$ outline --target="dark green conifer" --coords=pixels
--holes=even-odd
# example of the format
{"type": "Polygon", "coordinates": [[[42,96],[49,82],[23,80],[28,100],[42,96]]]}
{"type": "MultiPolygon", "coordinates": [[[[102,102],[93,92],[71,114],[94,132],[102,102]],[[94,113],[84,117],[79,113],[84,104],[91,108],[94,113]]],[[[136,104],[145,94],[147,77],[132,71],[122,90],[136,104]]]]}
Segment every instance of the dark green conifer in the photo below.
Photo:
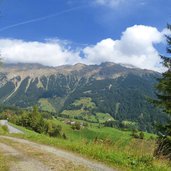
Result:
{"type": "MultiPolygon", "coordinates": [[[[169,118],[167,124],[159,126],[159,134],[160,136],[157,142],[158,145],[156,150],[155,151],[155,155],[158,156],[164,156],[170,159],[171,159],[171,54],[171,36],[167,35],[166,36],[168,46],[167,47],[167,51],[168,55],[166,56],[161,56],[161,57],[163,60],[163,65],[168,69],[162,74],[162,78],[160,78],[158,83],[156,87],[157,89],[157,94],[156,92],[157,98],[157,100],[154,100],[153,103],[160,108],[166,113],[168,114],[169,118]]],[[[168,25],[168,28],[171,32],[171,25],[168,25]]]]}

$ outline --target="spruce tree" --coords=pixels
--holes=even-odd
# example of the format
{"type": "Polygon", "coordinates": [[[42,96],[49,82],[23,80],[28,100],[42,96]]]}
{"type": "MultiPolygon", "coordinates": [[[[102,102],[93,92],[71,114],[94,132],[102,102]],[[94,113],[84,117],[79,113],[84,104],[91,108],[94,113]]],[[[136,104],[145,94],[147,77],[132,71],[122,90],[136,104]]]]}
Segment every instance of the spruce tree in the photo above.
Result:
{"type": "MultiPolygon", "coordinates": [[[[154,100],[153,103],[157,105],[160,108],[166,113],[168,114],[168,118],[169,118],[168,122],[164,125],[162,125],[158,127],[159,131],[159,138],[157,142],[157,146],[158,145],[155,151],[155,155],[158,156],[163,156],[171,160],[171,54],[171,36],[167,35],[166,34],[167,46],[167,56],[161,56],[161,57],[163,60],[163,65],[167,68],[166,72],[163,73],[161,78],[160,78],[158,83],[156,86],[157,91],[156,96],[157,94],[157,100],[154,100]]],[[[168,25],[168,28],[171,32],[171,25],[168,25]]]]}

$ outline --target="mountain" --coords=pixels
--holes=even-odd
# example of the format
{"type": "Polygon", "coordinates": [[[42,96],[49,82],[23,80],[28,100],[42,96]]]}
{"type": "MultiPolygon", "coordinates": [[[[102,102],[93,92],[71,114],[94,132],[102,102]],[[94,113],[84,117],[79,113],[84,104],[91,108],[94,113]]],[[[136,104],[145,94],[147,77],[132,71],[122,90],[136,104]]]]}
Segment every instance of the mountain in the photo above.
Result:
{"type": "Polygon", "coordinates": [[[165,120],[162,114],[147,102],[147,97],[155,97],[154,90],[154,85],[156,82],[156,78],[161,77],[160,73],[148,70],[144,70],[127,65],[106,62],[99,65],[86,65],[84,64],[68,65],[56,67],[50,67],[37,64],[6,64],[2,67],[0,75],[0,100],[2,104],[23,107],[29,107],[38,104],[42,110],[47,110],[65,115],[68,111],[79,110],[91,113],[93,115],[98,112],[107,114],[111,116],[116,120],[124,120],[135,121],[139,123],[143,129],[150,129],[155,122],[161,122],[165,120]]]}

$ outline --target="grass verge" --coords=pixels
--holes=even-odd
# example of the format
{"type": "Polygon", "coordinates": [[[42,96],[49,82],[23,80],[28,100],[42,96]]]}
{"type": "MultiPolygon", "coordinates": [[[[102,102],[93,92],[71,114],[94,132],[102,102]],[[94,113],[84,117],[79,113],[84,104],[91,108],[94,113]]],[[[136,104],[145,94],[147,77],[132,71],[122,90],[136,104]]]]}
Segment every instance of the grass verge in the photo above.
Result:
{"type": "Polygon", "coordinates": [[[6,157],[4,156],[2,152],[0,152],[0,171],[8,171],[9,169],[8,162],[6,161],[8,161],[6,157]]]}
{"type": "Polygon", "coordinates": [[[94,127],[90,128],[83,129],[80,131],[74,131],[67,125],[63,125],[63,129],[67,135],[67,139],[65,140],[61,138],[52,138],[42,134],[38,134],[32,131],[20,127],[18,127],[26,133],[22,135],[13,135],[13,136],[22,138],[30,140],[36,142],[49,145],[73,152],[78,153],[84,156],[93,160],[99,161],[108,165],[112,167],[119,168],[122,170],[134,170],[138,171],[140,170],[147,171],[167,171],[171,170],[168,162],[164,160],[156,160],[153,156],[153,151],[155,147],[155,141],[148,139],[149,135],[146,135],[146,139],[142,140],[138,139],[134,139],[130,136],[128,132],[120,131],[116,129],[103,128],[99,129],[94,127]]]}

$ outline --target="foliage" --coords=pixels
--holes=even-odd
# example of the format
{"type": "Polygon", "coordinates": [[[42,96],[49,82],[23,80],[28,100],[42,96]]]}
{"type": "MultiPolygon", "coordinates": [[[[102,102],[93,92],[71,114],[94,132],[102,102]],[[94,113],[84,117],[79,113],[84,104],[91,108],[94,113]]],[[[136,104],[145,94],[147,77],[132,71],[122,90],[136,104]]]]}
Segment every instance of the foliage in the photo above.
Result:
{"type": "Polygon", "coordinates": [[[75,125],[76,130],[80,130],[81,129],[80,122],[76,122],[75,125]]]}
{"type": "Polygon", "coordinates": [[[133,128],[131,135],[133,138],[142,139],[146,138],[145,137],[145,134],[141,131],[142,132],[138,132],[138,130],[134,129],[133,128]]]}
{"type": "Polygon", "coordinates": [[[2,128],[4,132],[8,133],[9,131],[8,127],[6,125],[2,125],[1,128],[2,128]]]}
{"type": "Polygon", "coordinates": [[[92,102],[92,98],[84,97],[81,98],[76,100],[68,107],[68,110],[64,110],[61,114],[60,116],[63,117],[73,118],[75,119],[82,120],[94,123],[103,123],[108,120],[114,120],[112,116],[110,114],[106,113],[104,113],[96,112],[96,106],[94,102],[92,102]]]}
{"type": "Polygon", "coordinates": [[[80,154],[91,159],[96,160],[103,162],[112,166],[121,168],[121,170],[133,170],[137,171],[141,170],[158,171],[169,171],[170,167],[167,165],[167,161],[163,160],[156,160],[153,157],[153,152],[155,145],[155,141],[148,138],[152,135],[144,133],[145,136],[144,139],[135,139],[130,136],[130,132],[123,131],[113,128],[109,128],[103,127],[99,129],[95,124],[88,128],[84,128],[79,131],[75,131],[71,129],[70,125],[65,124],[65,123],[58,120],[53,120],[56,124],[61,125],[63,130],[67,133],[67,139],[61,138],[59,137],[58,139],[44,135],[45,134],[38,134],[34,132],[21,128],[25,133],[21,135],[15,135],[41,143],[50,145],[72,151],[80,154]]]}
{"type": "Polygon", "coordinates": [[[42,116],[39,112],[37,106],[34,106],[32,111],[30,112],[23,111],[23,113],[17,117],[19,118],[17,119],[16,115],[15,118],[16,116],[15,120],[13,116],[10,121],[12,121],[16,120],[16,124],[26,127],[26,128],[34,130],[35,132],[42,133],[44,132],[44,126],[45,124],[42,116]]]}
{"type": "Polygon", "coordinates": [[[139,128],[138,123],[130,121],[124,120],[125,121],[112,120],[108,120],[110,121],[106,121],[104,124],[104,126],[111,127],[119,128],[120,129],[125,130],[129,130],[129,131],[138,129],[139,128]]]}
{"type": "Polygon", "coordinates": [[[2,126],[0,126],[0,134],[4,134],[8,133],[8,129],[6,127],[2,126]]]}
{"type": "Polygon", "coordinates": [[[139,138],[138,131],[135,129],[133,129],[131,135],[131,136],[135,138],[139,138]]]}
{"type": "MultiPolygon", "coordinates": [[[[40,112],[39,111],[37,106],[34,106],[32,110],[30,111],[22,110],[21,113],[17,114],[13,113],[9,115],[9,113],[8,112],[8,117],[9,121],[15,124],[22,126],[26,128],[34,131],[38,133],[42,133],[47,134],[54,137],[61,136],[61,131],[62,129],[60,125],[58,125],[45,117],[44,113],[40,112]]],[[[7,118],[6,113],[5,111],[1,116],[5,119],[7,118]]]]}
{"type": "Polygon", "coordinates": [[[76,122],[73,124],[72,124],[71,128],[74,130],[80,130],[81,128],[80,122],[76,121],[78,122],[76,122]]]}
{"type": "Polygon", "coordinates": [[[140,140],[141,139],[144,139],[144,133],[141,131],[139,135],[140,140]]]}
{"type": "MultiPolygon", "coordinates": [[[[102,123],[103,119],[99,116],[96,120],[97,113],[102,113],[110,116],[120,122],[124,120],[132,121],[137,123],[139,128],[143,131],[154,132],[154,126],[156,122],[165,123],[167,118],[161,111],[154,108],[146,101],[146,97],[155,98],[154,89],[154,85],[156,82],[156,78],[162,77],[159,73],[143,70],[131,68],[126,68],[118,64],[108,66],[107,63],[96,66],[85,66],[85,68],[68,73],[53,74],[50,73],[48,77],[44,76],[40,77],[35,75],[35,79],[31,81],[31,78],[27,77],[23,80],[21,76],[15,77],[16,83],[20,82],[21,84],[12,96],[10,96],[15,89],[15,82],[12,80],[6,80],[7,75],[4,73],[0,74],[0,81],[6,82],[0,89],[0,99],[3,103],[5,99],[5,105],[19,106],[25,108],[31,107],[36,104],[43,110],[48,111],[54,115],[58,115],[64,111],[82,111],[81,115],[76,115],[75,118],[82,118],[88,121],[98,122],[102,123]],[[117,74],[118,78],[114,78],[117,74]],[[11,97],[8,99],[5,97],[11,97]]],[[[29,67],[33,67],[30,64],[29,67]]],[[[67,117],[66,115],[62,115],[67,117]]]]}
{"type": "Polygon", "coordinates": [[[58,125],[51,121],[47,121],[46,124],[46,131],[48,135],[52,137],[56,137],[61,136],[62,127],[59,125],[58,125]]]}
{"type": "MultiPolygon", "coordinates": [[[[155,152],[155,155],[159,156],[163,156],[170,159],[171,161],[171,58],[170,56],[166,57],[167,56],[161,56],[161,57],[163,60],[163,64],[167,69],[167,71],[162,74],[162,78],[160,78],[158,83],[156,87],[157,89],[157,97],[158,99],[153,101],[154,104],[160,108],[166,113],[167,113],[169,117],[169,122],[168,120],[167,124],[160,125],[158,128],[160,136],[158,141],[157,142],[158,146],[155,152]]],[[[166,36],[168,45],[167,50],[168,54],[171,54],[171,38],[170,36],[166,36]]],[[[168,25],[168,29],[171,30],[171,25],[168,25]]]]}

